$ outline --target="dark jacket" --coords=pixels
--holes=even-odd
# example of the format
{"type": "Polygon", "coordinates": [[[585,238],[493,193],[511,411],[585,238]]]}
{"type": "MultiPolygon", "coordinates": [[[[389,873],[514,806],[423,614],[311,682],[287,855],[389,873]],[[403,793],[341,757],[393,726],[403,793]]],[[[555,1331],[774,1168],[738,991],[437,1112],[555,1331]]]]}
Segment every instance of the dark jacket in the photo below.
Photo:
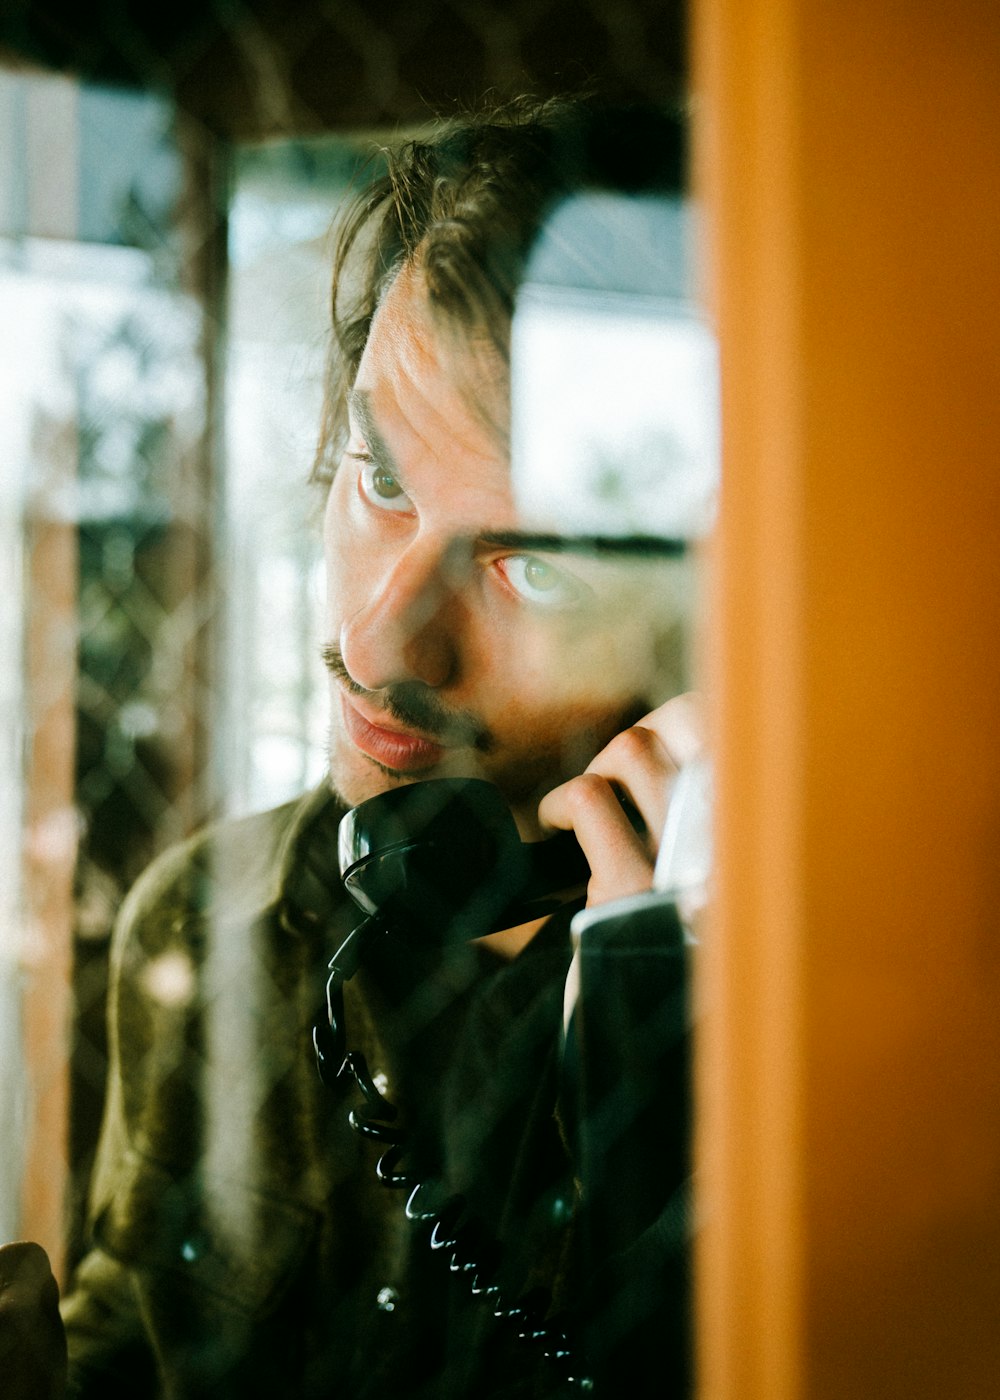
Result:
{"type": "MultiPolygon", "coordinates": [[[[358,918],[335,879],[302,893],[298,871],[302,842],[330,800],[318,794],[264,815],[220,825],[162,857],[141,879],[123,908],[114,939],[109,1093],[92,1194],[93,1250],[84,1258],[64,1307],[70,1350],[71,1395],[88,1399],[309,1397],[546,1395],[562,1388],[552,1365],[496,1318],[490,1299],[469,1296],[473,1270],[452,1272],[446,1253],[429,1247],[429,1228],[405,1217],[406,1193],[387,1189],[375,1179],[376,1147],[346,1121],[358,1091],[347,1083],[321,1084],[310,1039],[323,1004],[327,962],[358,918]]],[[[403,1163],[434,1183],[422,1201],[462,1195],[464,1220],[508,1305],[542,1284],[558,1308],[575,1191],[554,1112],[562,984],[568,953],[565,920],[551,922],[517,960],[507,965],[470,946],[431,957],[390,941],[346,987],[347,1045],[360,1050],[408,1128],[403,1163]]]]}

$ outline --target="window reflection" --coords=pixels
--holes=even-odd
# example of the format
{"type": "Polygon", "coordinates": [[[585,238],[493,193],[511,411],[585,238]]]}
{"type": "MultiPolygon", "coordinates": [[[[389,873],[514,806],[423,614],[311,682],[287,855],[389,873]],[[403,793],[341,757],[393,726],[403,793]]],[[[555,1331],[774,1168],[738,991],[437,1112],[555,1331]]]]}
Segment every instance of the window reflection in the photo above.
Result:
{"type": "Polygon", "coordinates": [[[312,142],[280,142],[240,148],[235,156],[229,222],[229,274],[225,427],[226,458],[224,527],[228,562],[225,720],[221,731],[226,808],[232,812],[252,811],[293,797],[322,776],[328,708],[317,662],[323,594],[318,517],[322,502],[302,488],[314,453],[328,352],[331,231],[338,209],[358,185],[371,158],[369,142],[320,137],[312,142]]]}
{"type": "Polygon", "coordinates": [[[198,562],[204,559],[205,492],[198,468],[207,410],[200,356],[204,312],[188,289],[178,212],[181,166],[168,105],[150,97],[113,92],[61,79],[0,72],[0,99],[12,151],[22,156],[0,170],[0,292],[4,307],[0,344],[5,386],[2,434],[6,586],[0,599],[5,661],[5,804],[4,1032],[13,1048],[1,1092],[6,1138],[52,1165],[22,1181],[17,1155],[5,1156],[8,1178],[0,1192],[9,1237],[18,1235],[21,1210],[41,1210],[59,1231],[66,1188],[72,1207],[70,1254],[79,1248],[79,1218],[105,1087],[104,993],[107,940],[124,892],[156,851],[185,832],[203,809],[195,700],[204,620],[198,562]],[[72,1079],[66,1085],[66,1027],[73,1025],[72,1079]],[[66,1156],[73,1171],[67,1187],[60,1162],[66,1156]]]}

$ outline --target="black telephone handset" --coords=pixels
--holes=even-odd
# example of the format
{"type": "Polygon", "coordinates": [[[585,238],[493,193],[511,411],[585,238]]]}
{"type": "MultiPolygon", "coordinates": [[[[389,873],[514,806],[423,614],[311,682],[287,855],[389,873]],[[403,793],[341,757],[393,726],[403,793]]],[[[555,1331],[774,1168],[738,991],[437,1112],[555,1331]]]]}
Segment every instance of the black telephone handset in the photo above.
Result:
{"type": "Polygon", "coordinates": [[[551,912],[587,883],[590,868],[573,834],[563,832],[542,841],[522,843],[512,814],[498,788],[480,779],[431,779],[385,792],[360,804],[342,818],[339,830],[340,875],[348,892],[365,913],[421,942],[439,945],[509,928],[551,912]]]}
{"type": "MultiPolygon", "coordinates": [[[[580,895],[590,875],[590,867],[572,833],[561,832],[542,841],[522,843],[513,815],[497,787],[480,779],[432,779],[384,792],[358,805],[340,819],[336,842],[342,883],[366,917],[341,944],[329,965],[326,1026],[318,1024],[313,1037],[323,1077],[339,1074],[344,1052],[342,986],[357,970],[367,947],[381,935],[392,933],[418,951],[442,949],[540,918],[580,895]]],[[[327,883],[330,808],[320,810],[299,849],[298,892],[286,899],[286,918],[293,920],[314,893],[327,883]]]]}

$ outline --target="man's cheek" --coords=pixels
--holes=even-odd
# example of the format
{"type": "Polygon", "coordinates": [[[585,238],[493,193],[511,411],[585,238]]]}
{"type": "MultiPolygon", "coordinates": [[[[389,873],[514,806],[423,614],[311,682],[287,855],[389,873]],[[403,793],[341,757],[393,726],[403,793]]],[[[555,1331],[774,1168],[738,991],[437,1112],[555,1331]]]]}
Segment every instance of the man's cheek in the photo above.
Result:
{"type": "Polygon", "coordinates": [[[516,669],[522,681],[525,706],[533,712],[537,722],[553,727],[574,723],[589,724],[623,708],[643,687],[653,668],[631,650],[628,642],[604,635],[582,632],[573,636],[537,637],[530,639],[516,669]]]}
{"type": "Polygon", "coordinates": [[[325,610],[328,632],[327,640],[335,643],[339,641],[341,629],[349,604],[347,595],[350,586],[345,574],[343,554],[334,543],[327,547],[326,578],[326,605],[325,610]]]}
{"type": "Polygon", "coordinates": [[[565,707],[572,699],[586,694],[588,686],[586,661],[581,656],[581,649],[585,644],[585,638],[569,634],[563,629],[541,626],[524,629],[518,640],[516,660],[511,673],[518,678],[525,707],[540,715],[550,714],[565,707]]]}

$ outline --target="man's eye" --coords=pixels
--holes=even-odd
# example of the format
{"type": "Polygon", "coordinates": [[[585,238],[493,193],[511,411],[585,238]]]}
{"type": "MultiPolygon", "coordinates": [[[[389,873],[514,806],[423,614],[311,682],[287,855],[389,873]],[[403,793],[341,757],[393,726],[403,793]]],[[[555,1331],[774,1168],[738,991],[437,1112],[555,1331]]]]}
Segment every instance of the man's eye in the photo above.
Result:
{"type": "Polygon", "coordinates": [[[589,590],[577,579],[536,555],[510,555],[500,561],[503,572],[512,588],[526,601],[538,607],[554,610],[568,610],[579,606],[585,599],[589,590]]]}
{"type": "Polygon", "coordinates": [[[360,479],[361,490],[366,499],[378,509],[403,512],[413,511],[412,503],[396,477],[383,466],[376,463],[370,458],[362,458],[362,467],[360,479]]]}

